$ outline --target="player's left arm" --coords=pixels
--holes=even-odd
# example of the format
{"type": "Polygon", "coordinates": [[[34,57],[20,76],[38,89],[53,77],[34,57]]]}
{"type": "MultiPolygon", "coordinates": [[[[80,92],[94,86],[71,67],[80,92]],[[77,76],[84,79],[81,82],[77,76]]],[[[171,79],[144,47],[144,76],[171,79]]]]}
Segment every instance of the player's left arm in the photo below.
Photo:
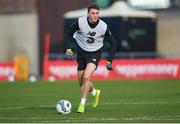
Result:
{"type": "Polygon", "coordinates": [[[112,70],[112,63],[116,50],[117,46],[117,42],[116,41],[111,33],[111,32],[107,26],[107,29],[105,35],[105,40],[109,42],[111,46],[111,48],[109,52],[109,55],[107,59],[107,65],[106,66],[108,70],[112,70]]]}

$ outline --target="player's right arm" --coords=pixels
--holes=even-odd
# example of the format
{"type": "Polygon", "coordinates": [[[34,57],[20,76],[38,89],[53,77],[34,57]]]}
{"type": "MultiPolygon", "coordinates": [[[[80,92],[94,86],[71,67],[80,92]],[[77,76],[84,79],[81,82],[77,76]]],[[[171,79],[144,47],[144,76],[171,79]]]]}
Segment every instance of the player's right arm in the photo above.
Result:
{"type": "Polygon", "coordinates": [[[64,38],[66,45],[66,58],[68,59],[72,59],[73,57],[73,52],[71,47],[71,43],[73,35],[77,30],[79,30],[78,20],[76,21],[69,26],[65,32],[65,38],[64,38]]]}

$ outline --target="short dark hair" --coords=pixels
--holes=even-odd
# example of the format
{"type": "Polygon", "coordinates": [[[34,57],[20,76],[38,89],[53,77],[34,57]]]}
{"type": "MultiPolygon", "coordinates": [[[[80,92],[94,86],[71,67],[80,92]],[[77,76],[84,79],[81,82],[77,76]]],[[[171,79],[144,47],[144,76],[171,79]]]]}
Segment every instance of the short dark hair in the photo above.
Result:
{"type": "Polygon", "coordinates": [[[92,4],[88,6],[88,11],[89,13],[90,9],[95,9],[99,10],[101,8],[96,4],[92,4]]]}

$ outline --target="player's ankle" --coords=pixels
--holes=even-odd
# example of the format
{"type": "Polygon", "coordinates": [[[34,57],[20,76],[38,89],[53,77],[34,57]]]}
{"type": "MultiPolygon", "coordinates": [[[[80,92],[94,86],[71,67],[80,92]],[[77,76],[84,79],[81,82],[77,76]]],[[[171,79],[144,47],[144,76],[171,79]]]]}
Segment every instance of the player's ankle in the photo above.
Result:
{"type": "Polygon", "coordinates": [[[96,94],[96,89],[94,87],[91,92],[91,93],[94,97],[96,94]]]}
{"type": "Polygon", "coordinates": [[[81,104],[85,105],[86,103],[86,98],[81,98],[81,100],[80,104],[81,104]]]}

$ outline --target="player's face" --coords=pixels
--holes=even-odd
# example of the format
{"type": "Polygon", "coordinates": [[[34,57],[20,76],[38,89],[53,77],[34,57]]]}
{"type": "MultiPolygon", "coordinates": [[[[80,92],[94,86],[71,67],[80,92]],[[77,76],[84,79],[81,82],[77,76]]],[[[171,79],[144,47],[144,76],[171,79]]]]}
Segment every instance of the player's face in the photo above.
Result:
{"type": "Polygon", "coordinates": [[[88,13],[88,16],[91,23],[96,23],[99,17],[99,10],[95,9],[90,9],[88,13]]]}

